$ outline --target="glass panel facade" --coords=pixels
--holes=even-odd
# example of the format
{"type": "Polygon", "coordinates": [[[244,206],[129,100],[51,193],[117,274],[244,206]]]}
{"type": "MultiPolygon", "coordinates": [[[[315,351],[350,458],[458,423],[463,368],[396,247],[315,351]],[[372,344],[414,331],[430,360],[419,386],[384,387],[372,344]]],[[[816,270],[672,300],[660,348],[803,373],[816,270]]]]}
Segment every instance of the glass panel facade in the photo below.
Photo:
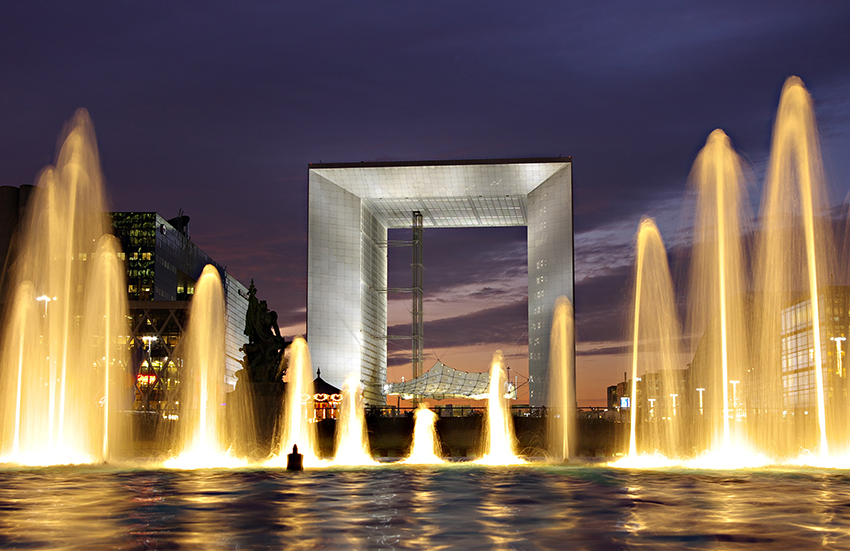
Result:
{"type": "Polygon", "coordinates": [[[112,212],[112,228],[121,243],[127,272],[127,288],[130,305],[132,368],[135,383],[132,396],[135,409],[160,412],[164,415],[177,415],[175,399],[182,365],[180,343],[188,308],[194,292],[195,283],[207,264],[215,265],[221,274],[225,295],[225,347],[226,351],[225,382],[230,390],[237,384],[235,374],[241,367],[241,346],[247,342],[244,330],[248,299],[247,289],[192,242],[188,233],[188,217],[182,216],[169,221],[154,212],[112,212]]]}
{"type": "MultiPolygon", "coordinates": [[[[814,351],[813,325],[811,300],[801,300],[783,310],[781,316],[781,367],[784,407],[791,409],[815,409],[817,402],[814,351]]],[[[847,346],[844,340],[850,331],[850,305],[848,301],[848,287],[831,286],[821,289],[818,299],[821,316],[820,324],[822,340],[820,347],[823,359],[822,371],[827,405],[843,403],[847,396],[847,379],[844,361],[847,346]]]]}

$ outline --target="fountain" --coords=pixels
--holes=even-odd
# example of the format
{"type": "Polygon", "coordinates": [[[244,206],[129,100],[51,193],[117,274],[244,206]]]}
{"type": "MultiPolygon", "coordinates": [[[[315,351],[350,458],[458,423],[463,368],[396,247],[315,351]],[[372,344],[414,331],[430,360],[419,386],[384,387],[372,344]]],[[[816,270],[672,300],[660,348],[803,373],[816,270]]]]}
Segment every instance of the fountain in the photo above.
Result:
{"type": "Polygon", "coordinates": [[[776,120],[749,282],[744,240],[747,230],[742,163],[722,130],[712,132],[695,163],[691,178],[697,196],[687,321],[691,336],[702,335],[691,365],[687,389],[680,381],[670,387],[663,374],[673,372],[677,326],[666,254],[655,226],[643,221],[638,236],[633,343],[632,399],[629,459],[633,465],[640,454],[660,454],[660,464],[672,460],[696,467],[725,468],[762,466],[771,462],[799,462],[828,466],[844,460],[829,451],[834,444],[845,450],[850,443],[846,418],[846,384],[840,358],[839,302],[828,300],[835,262],[826,191],[811,99],[800,79],[791,76],[784,85],[776,120]],[[684,416],[666,406],[664,396],[676,397],[689,410],[684,416]],[[656,381],[644,370],[641,396],[639,364],[658,366],[656,381]],[[827,347],[828,331],[838,346],[834,357],[827,347]],[[661,354],[656,360],[642,360],[650,349],[661,354]],[[828,368],[827,357],[835,358],[836,369],[828,368]]]}
{"type": "Polygon", "coordinates": [[[549,367],[550,372],[549,399],[550,407],[548,419],[549,451],[550,457],[556,461],[568,461],[574,444],[571,440],[571,435],[575,435],[575,393],[573,373],[575,345],[574,334],[574,321],[572,305],[566,297],[561,296],[556,300],[551,333],[549,367]]]}
{"type": "MultiPolygon", "coordinates": [[[[603,547],[713,547],[718,541],[793,548],[842,547],[850,523],[840,510],[846,502],[846,477],[821,470],[760,467],[759,472],[694,472],[679,468],[662,473],[617,470],[597,465],[545,465],[534,468],[343,469],[312,473],[254,471],[177,473],[141,468],[0,468],[4,515],[0,539],[9,546],[26,548],[89,547],[247,547],[375,547],[414,541],[426,548],[496,546],[580,547],[596,541],[603,547]]],[[[752,449],[777,462],[848,468],[847,379],[841,357],[848,305],[828,296],[835,259],[825,219],[826,201],[809,98],[798,79],[790,79],[783,90],[752,266],[749,261],[742,166],[725,133],[713,131],[696,162],[691,180],[698,194],[688,305],[689,336],[701,335],[688,376],[682,379],[676,304],[664,244],[652,219],[642,219],[636,242],[629,456],[616,467],[677,466],[726,469],[759,464],[741,456],[752,449]]],[[[87,184],[100,179],[89,121],[78,113],[55,164],[42,174],[4,321],[0,357],[0,449],[4,461],[33,465],[115,461],[123,457],[127,393],[125,280],[116,241],[105,233],[100,212],[103,197],[88,199],[87,184]]],[[[180,457],[195,457],[186,467],[222,466],[233,439],[222,416],[221,281],[210,267],[199,280],[185,342],[180,457]]],[[[558,299],[551,336],[551,456],[568,460],[576,438],[567,425],[576,399],[569,374],[574,323],[569,301],[558,299]]],[[[311,366],[306,342],[297,338],[291,351],[288,392],[277,453],[284,458],[296,443],[315,467],[318,463],[310,397],[311,366]]],[[[492,361],[483,465],[519,463],[505,391],[505,372],[499,352],[492,361]]],[[[358,382],[346,382],[336,463],[368,457],[358,382]]],[[[405,464],[441,462],[434,413],[421,404],[415,416],[414,443],[405,464]]]]}
{"type": "Polygon", "coordinates": [[[425,403],[420,403],[414,415],[414,422],[413,441],[409,455],[401,462],[405,464],[425,465],[440,464],[444,463],[440,444],[436,429],[437,416],[425,403]]]}
{"type": "Polygon", "coordinates": [[[299,451],[304,457],[304,466],[309,467],[322,465],[318,452],[316,426],[312,418],[312,405],[313,387],[312,368],[308,345],[303,337],[297,336],[290,346],[289,366],[287,372],[288,381],[280,421],[280,443],[272,458],[267,462],[268,466],[286,467],[286,456],[296,444],[299,451]]]}
{"type": "MultiPolygon", "coordinates": [[[[793,456],[804,450],[816,449],[821,460],[829,456],[828,431],[825,403],[824,358],[825,340],[821,333],[824,320],[821,313],[822,301],[818,299],[820,288],[829,283],[829,274],[833,273],[831,231],[824,217],[828,206],[819,147],[811,99],[799,78],[790,77],[783,87],[775,125],[761,211],[762,230],[758,237],[755,276],[757,332],[754,339],[757,347],[760,385],[751,392],[750,402],[754,405],[756,432],[761,446],[780,446],[771,450],[779,457],[793,456]],[[790,343],[780,341],[782,333],[792,329],[792,325],[782,324],[784,311],[793,300],[802,296],[808,301],[805,319],[813,322],[807,345],[810,352],[805,370],[814,372],[814,385],[792,396],[786,387],[788,374],[801,381],[789,366],[782,367],[780,349],[790,343]],[[801,429],[802,420],[788,421],[787,412],[807,403],[814,405],[815,427],[801,429]],[[784,411],[786,419],[779,414],[784,411]]],[[[794,325],[805,320],[795,320],[794,325]]]]}
{"type": "MultiPolygon", "coordinates": [[[[110,235],[104,235],[99,241],[92,259],[92,267],[86,289],[99,289],[100,293],[93,293],[87,304],[83,318],[83,334],[98,336],[81,350],[81,361],[86,365],[90,364],[100,371],[94,379],[102,379],[101,415],[102,424],[101,457],[106,462],[117,452],[126,456],[129,441],[131,436],[129,423],[124,422],[123,416],[119,418],[119,412],[130,410],[132,403],[127,389],[132,387],[132,379],[120,357],[127,349],[122,336],[127,331],[125,315],[128,309],[124,265],[119,257],[120,245],[118,239],[110,235]],[[115,418],[116,423],[110,423],[110,418],[115,418]]],[[[69,407],[86,409],[86,396],[71,395],[69,407]]],[[[86,421],[86,426],[97,426],[99,419],[91,418],[86,421]]]]}
{"type": "Polygon", "coordinates": [[[501,465],[518,464],[523,462],[516,454],[516,438],[514,432],[513,420],[506,394],[507,376],[503,364],[501,351],[496,351],[491,362],[488,401],[483,437],[484,443],[484,454],[477,462],[481,464],[492,465],[501,465]]]}
{"type": "Polygon", "coordinates": [[[3,405],[1,448],[4,461],[42,465],[107,461],[115,451],[123,448],[129,432],[119,411],[124,405],[120,394],[128,387],[126,307],[126,289],[116,241],[108,236],[107,211],[94,131],[87,112],[79,109],[66,127],[55,165],[46,167],[37,178],[37,189],[31,200],[21,237],[20,253],[12,272],[13,306],[3,327],[1,364],[3,372],[0,400],[3,405]]]}
{"type": "Polygon", "coordinates": [[[691,439],[678,451],[681,455],[686,449],[707,450],[696,460],[697,464],[715,467],[763,464],[766,458],[753,453],[736,407],[731,404],[730,388],[746,378],[749,354],[747,334],[746,295],[748,286],[744,252],[743,233],[748,221],[745,197],[745,182],[741,159],[733,150],[728,135],[718,129],[711,133],[695,161],[690,180],[696,195],[696,207],[688,300],[688,324],[690,336],[702,335],[692,363],[692,385],[699,395],[695,400],[692,391],[687,422],[692,428],[688,433],[691,439]]]}
{"type": "Polygon", "coordinates": [[[233,456],[225,439],[227,433],[223,410],[225,370],[224,336],[225,330],[225,303],[221,279],[217,267],[206,265],[197,283],[191,305],[189,322],[185,337],[185,354],[184,363],[185,373],[182,377],[181,394],[180,427],[177,446],[178,454],[164,463],[167,468],[201,468],[241,466],[245,463],[233,456]]]}
{"type": "Polygon", "coordinates": [[[351,466],[362,465],[371,465],[376,463],[371,456],[365,420],[364,405],[361,384],[357,375],[351,375],[343,384],[339,418],[336,427],[334,464],[351,466]]]}
{"type": "MultiPolygon", "coordinates": [[[[702,466],[757,465],[768,460],[789,461],[805,453],[823,465],[850,447],[850,428],[845,420],[847,386],[840,360],[840,335],[827,322],[823,292],[836,268],[812,100],[799,78],[791,77],[784,86],[776,120],[752,265],[748,261],[746,235],[749,229],[744,168],[722,129],[711,133],[695,162],[690,181],[697,197],[687,307],[688,336],[699,338],[685,387],[674,292],[663,241],[652,219],[642,219],[636,240],[629,462],[652,456],[702,466]],[[793,370],[785,356],[796,345],[793,370]],[[835,354],[827,345],[831,334],[839,349],[835,354]],[[794,304],[805,306],[798,313],[787,311],[794,304]],[[828,368],[829,358],[836,358],[837,370],[828,368]],[[796,335],[805,327],[803,346],[796,335]]],[[[124,270],[117,241],[108,234],[99,161],[91,124],[85,111],[77,112],[67,129],[54,165],[40,173],[13,277],[10,307],[3,327],[0,451],[5,461],[29,464],[106,461],[122,455],[129,431],[124,424],[128,382],[124,270]]],[[[207,465],[211,457],[230,465],[228,450],[242,431],[223,417],[223,293],[217,271],[208,266],[198,283],[187,336],[178,455],[168,464],[207,465]]],[[[562,296],[556,304],[551,335],[549,401],[549,456],[558,461],[569,460],[574,440],[575,387],[570,377],[574,334],[572,307],[562,296]]],[[[306,342],[299,338],[292,345],[286,398],[273,465],[297,443],[308,466],[319,464],[316,428],[310,407],[312,371],[306,342]]],[[[492,364],[482,463],[518,462],[511,413],[504,395],[505,373],[499,352],[492,364]]],[[[335,464],[372,464],[358,382],[346,381],[335,447],[335,464]]],[[[432,449],[433,420],[426,407],[415,414],[427,448],[432,449]]]]}
{"type": "Polygon", "coordinates": [[[636,250],[633,324],[632,381],[631,390],[630,431],[628,465],[642,462],[641,456],[674,456],[679,450],[681,419],[677,405],[676,367],[679,329],[675,311],[673,288],[664,245],[657,227],[651,218],[643,218],[637,236],[636,250]],[[644,395],[639,392],[637,386],[640,375],[643,381],[644,395]],[[639,409],[643,414],[638,417],[639,409]]]}

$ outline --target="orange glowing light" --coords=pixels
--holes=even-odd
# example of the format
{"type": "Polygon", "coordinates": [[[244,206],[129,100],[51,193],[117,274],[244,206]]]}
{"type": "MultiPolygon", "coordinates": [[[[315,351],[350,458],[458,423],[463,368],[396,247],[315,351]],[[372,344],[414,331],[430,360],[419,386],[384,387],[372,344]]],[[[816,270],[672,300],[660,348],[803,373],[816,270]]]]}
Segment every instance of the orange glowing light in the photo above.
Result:
{"type": "Polygon", "coordinates": [[[137,379],[138,383],[142,386],[148,386],[152,385],[156,383],[157,377],[155,374],[138,374],[137,379]]]}

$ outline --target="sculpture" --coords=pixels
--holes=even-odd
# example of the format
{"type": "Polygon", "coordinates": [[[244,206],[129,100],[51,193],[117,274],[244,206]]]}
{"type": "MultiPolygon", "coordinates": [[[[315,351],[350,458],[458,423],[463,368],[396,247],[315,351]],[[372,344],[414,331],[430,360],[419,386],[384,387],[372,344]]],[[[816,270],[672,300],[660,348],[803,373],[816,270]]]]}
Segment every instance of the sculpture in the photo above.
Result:
{"type": "Polygon", "coordinates": [[[249,300],[244,333],[249,338],[249,342],[239,349],[245,354],[243,361],[243,370],[247,372],[249,382],[256,383],[280,382],[286,370],[286,362],[283,356],[284,350],[290,343],[281,336],[276,312],[269,310],[266,301],[259,301],[256,296],[256,288],[252,279],[249,289],[249,300]]]}

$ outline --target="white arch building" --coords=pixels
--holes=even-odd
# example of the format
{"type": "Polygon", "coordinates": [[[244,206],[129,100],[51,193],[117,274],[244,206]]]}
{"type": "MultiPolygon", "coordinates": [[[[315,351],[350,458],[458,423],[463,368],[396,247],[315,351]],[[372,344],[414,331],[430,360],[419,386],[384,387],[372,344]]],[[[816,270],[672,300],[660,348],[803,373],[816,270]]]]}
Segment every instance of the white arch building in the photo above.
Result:
{"type": "Polygon", "coordinates": [[[410,228],[413,210],[422,212],[424,228],[527,226],[528,254],[528,307],[529,371],[531,378],[531,404],[545,404],[547,387],[549,339],[555,300],[560,294],[574,300],[573,219],[571,157],[525,159],[370,163],[309,164],[309,212],[307,306],[307,333],[314,367],[319,366],[326,381],[339,387],[350,374],[359,372],[367,402],[374,404],[386,403],[381,389],[386,381],[387,336],[387,228],[410,228]]]}

